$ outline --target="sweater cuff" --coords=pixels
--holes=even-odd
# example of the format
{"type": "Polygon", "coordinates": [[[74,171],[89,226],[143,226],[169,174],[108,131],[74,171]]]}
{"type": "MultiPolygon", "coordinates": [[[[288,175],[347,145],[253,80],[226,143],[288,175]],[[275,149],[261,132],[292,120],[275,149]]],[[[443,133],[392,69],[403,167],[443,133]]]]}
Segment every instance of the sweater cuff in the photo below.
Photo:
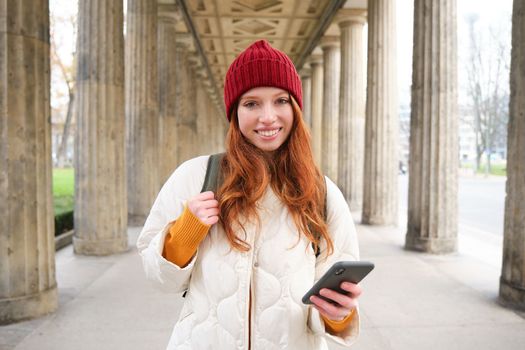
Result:
{"type": "Polygon", "coordinates": [[[343,320],[339,321],[330,320],[322,315],[321,316],[325,324],[326,331],[327,331],[332,334],[336,334],[341,332],[345,330],[350,324],[353,318],[355,312],[354,308],[343,320]]]}
{"type": "Polygon", "coordinates": [[[199,245],[209,231],[210,225],[203,224],[186,206],[180,217],[176,220],[170,228],[165,240],[163,253],[163,257],[181,267],[187,265],[196,252],[199,245]]]}

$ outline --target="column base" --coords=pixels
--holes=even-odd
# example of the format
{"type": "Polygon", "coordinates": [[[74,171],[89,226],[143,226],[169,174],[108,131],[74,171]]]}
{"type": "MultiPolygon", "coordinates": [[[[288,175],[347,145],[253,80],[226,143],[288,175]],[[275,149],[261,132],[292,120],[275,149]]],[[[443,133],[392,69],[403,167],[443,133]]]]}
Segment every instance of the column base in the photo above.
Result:
{"type": "Polygon", "coordinates": [[[361,224],[367,225],[388,226],[397,226],[398,222],[394,219],[390,217],[386,217],[377,215],[373,216],[364,214],[363,212],[361,220],[361,224]]]}
{"type": "Polygon", "coordinates": [[[519,286],[506,281],[501,276],[500,281],[499,298],[499,302],[503,305],[510,308],[518,310],[525,311],[525,286],[519,286]]]}
{"type": "Polygon", "coordinates": [[[417,251],[435,254],[444,254],[453,253],[457,252],[457,238],[432,238],[412,236],[407,233],[405,243],[405,249],[415,251],[417,251]]]}
{"type": "Polygon", "coordinates": [[[128,243],[128,239],[126,234],[126,236],[115,239],[98,240],[94,241],[92,240],[88,240],[78,237],[74,236],[73,239],[74,252],[81,255],[98,256],[103,256],[121,253],[129,250],[128,243]]]}
{"type": "Polygon", "coordinates": [[[0,325],[5,325],[30,319],[37,318],[56,311],[58,304],[57,288],[56,285],[49,289],[36,294],[14,298],[0,299],[0,325]]]}

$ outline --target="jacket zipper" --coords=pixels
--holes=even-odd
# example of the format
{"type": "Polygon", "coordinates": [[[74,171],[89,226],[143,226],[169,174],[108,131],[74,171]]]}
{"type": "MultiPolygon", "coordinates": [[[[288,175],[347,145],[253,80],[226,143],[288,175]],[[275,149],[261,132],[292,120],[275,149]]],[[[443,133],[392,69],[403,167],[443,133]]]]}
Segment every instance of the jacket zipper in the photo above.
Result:
{"type": "Polygon", "coordinates": [[[252,286],[250,282],[250,289],[249,308],[249,316],[248,323],[249,321],[248,332],[248,350],[251,350],[252,340],[252,318],[253,316],[252,303],[253,305],[252,300],[253,297],[252,286]]]}
{"type": "Polygon", "coordinates": [[[252,271],[253,255],[252,253],[249,260],[248,269],[249,276],[248,277],[249,287],[247,295],[246,309],[245,313],[248,324],[245,328],[245,339],[246,349],[251,350],[251,320],[252,288],[252,271]]]}
{"type": "Polygon", "coordinates": [[[248,315],[249,319],[248,320],[248,350],[252,350],[252,345],[253,339],[252,334],[255,317],[255,295],[253,287],[253,279],[254,273],[253,268],[254,270],[253,263],[253,254],[252,256],[252,265],[250,265],[250,278],[249,297],[248,308],[249,306],[248,315]]]}
{"type": "Polygon", "coordinates": [[[258,233],[256,233],[252,243],[252,247],[250,255],[249,268],[248,267],[249,275],[249,285],[248,300],[247,304],[248,308],[247,312],[248,318],[247,316],[248,323],[247,332],[246,339],[247,337],[248,350],[252,350],[252,332],[254,316],[254,311],[252,306],[255,305],[254,300],[254,294],[252,286],[253,286],[254,263],[254,259],[256,259],[258,249],[256,247],[258,233]]]}

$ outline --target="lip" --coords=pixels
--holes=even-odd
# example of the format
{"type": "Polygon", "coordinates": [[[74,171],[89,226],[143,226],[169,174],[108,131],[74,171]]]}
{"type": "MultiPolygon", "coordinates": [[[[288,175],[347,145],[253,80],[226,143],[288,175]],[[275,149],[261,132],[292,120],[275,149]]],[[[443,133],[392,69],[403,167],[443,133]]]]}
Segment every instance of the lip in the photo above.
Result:
{"type": "Polygon", "coordinates": [[[262,139],[268,141],[270,141],[274,139],[279,135],[283,128],[284,127],[278,127],[280,128],[263,129],[259,129],[255,130],[256,134],[262,139]],[[271,136],[265,136],[259,133],[259,131],[276,131],[274,130],[278,130],[276,134],[271,136]]]}
{"type": "Polygon", "coordinates": [[[259,132],[260,131],[270,131],[279,130],[283,128],[281,127],[274,127],[270,128],[264,128],[256,129],[255,131],[259,132]]]}

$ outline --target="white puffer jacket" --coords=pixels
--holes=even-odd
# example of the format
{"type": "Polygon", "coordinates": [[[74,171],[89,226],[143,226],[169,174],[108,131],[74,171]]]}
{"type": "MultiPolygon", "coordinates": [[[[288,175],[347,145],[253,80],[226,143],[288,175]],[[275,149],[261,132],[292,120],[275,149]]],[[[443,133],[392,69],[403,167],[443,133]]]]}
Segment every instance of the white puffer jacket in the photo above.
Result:
{"type": "Polygon", "coordinates": [[[181,349],[226,349],[262,350],[283,349],[327,349],[325,338],[347,346],[355,341],[359,332],[359,313],[355,315],[350,327],[342,334],[335,336],[325,332],[324,323],[317,310],[302,303],[301,298],[317,279],[337,260],[358,260],[358,246],[354,224],[345,199],[335,184],[327,178],[327,221],[336,251],[326,259],[324,254],[316,258],[310,242],[303,235],[299,235],[292,217],[270,188],[260,202],[259,210],[262,226],[258,234],[254,223],[246,223],[246,239],[252,248],[249,252],[243,253],[231,249],[223,230],[219,225],[214,225],[200,246],[196,255],[186,267],[181,268],[163,258],[162,253],[165,237],[171,222],[180,216],[187,200],[200,192],[204,181],[208,156],[202,156],[183,163],[171,176],[160,191],[138,240],[137,246],[142,258],[147,277],[159,283],[164,290],[175,292],[188,290],[183,308],[168,345],[168,350],[181,349]],[[251,301],[251,321],[248,322],[251,301]]]}

